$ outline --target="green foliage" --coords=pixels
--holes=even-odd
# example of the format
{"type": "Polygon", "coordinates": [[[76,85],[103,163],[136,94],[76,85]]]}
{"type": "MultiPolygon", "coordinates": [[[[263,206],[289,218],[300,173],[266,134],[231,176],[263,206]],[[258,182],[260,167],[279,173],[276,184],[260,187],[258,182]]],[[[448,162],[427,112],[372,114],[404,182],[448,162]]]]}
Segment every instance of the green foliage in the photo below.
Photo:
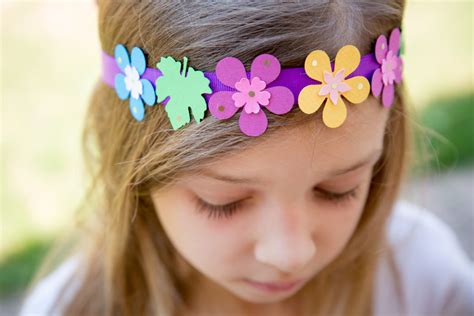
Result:
{"type": "Polygon", "coordinates": [[[468,165],[474,163],[474,90],[469,93],[452,97],[447,97],[436,100],[423,109],[420,115],[420,122],[426,130],[418,140],[417,146],[419,154],[424,150],[429,156],[428,166],[433,170],[442,170],[455,167],[468,165]]]}
{"type": "Polygon", "coordinates": [[[170,99],[165,108],[171,123],[174,130],[178,129],[190,122],[189,108],[191,108],[192,114],[198,124],[204,117],[205,112],[207,108],[207,104],[205,98],[201,95],[204,93],[213,93],[209,86],[210,81],[205,77],[203,72],[194,70],[191,66],[187,69],[187,58],[184,57],[183,71],[181,74],[181,62],[175,60],[171,57],[162,57],[156,67],[164,74],[156,80],[156,91],[158,98],[157,102],[161,102],[170,96],[170,99]]]}
{"type": "Polygon", "coordinates": [[[0,295],[4,296],[25,289],[29,284],[36,271],[51,245],[51,241],[47,240],[34,240],[27,243],[19,249],[6,255],[5,257],[0,260],[0,295]]]}

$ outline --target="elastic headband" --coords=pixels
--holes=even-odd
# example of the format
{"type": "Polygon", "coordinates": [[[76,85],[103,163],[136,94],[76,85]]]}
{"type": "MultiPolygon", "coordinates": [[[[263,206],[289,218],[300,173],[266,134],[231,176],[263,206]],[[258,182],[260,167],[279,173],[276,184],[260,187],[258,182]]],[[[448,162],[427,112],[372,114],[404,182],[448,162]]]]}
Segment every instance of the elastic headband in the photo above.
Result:
{"type": "Polygon", "coordinates": [[[342,96],[352,103],[361,103],[367,98],[371,90],[374,96],[382,95],[382,104],[386,107],[390,107],[394,99],[394,84],[400,83],[402,75],[402,60],[400,56],[400,32],[398,28],[391,31],[389,40],[382,34],[375,43],[375,52],[360,57],[360,53],[355,46],[347,45],[341,48],[332,63],[324,51],[316,50],[307,55],[304,67],[288,68],[281,68],[277,58],[269,54],[259,55],[253,60],[250,71],[246,71],[242,62],[234,57],[226,57],[219,61],[214,72],[203,72],[187,66],[188,58],[183,57],[183,65],[169,56],[161,58],[156,68],[147,68],[145,55],[140,48],[134,46],[130,55],[124,45],[118,44],[115,49],[113,57],[102,51],[102,81],[116,90],[118,97],[123,100],[130,99],[130,110],[136,121],[143,121],[145,112],[144,103],[152,107],[157,102],[164,105],[174,131],[190,122],[190,110],[197,124],[202,120],[207,109],[218,119],[229,119],[242,107],[239,122],[242,132],[249,136],[259,136],[266,130],[268,123],[264,109],[279,115],[288,113],[296,103],[304,113],[312,114],[326,101],[323,111],[323,121],[326,126],[333,128],[340,126],[346,120],[347,112],[342,96]]]}

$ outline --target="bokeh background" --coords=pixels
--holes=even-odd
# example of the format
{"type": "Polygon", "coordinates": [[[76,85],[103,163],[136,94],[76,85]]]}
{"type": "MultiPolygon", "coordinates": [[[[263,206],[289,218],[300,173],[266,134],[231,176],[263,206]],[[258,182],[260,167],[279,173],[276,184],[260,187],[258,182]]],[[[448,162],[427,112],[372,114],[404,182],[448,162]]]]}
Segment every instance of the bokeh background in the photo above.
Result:
{"type": "MultiPolygon", "coordinates": [[[[100,75],[100,48],[97,33],[97,14],[94,0],[49,1],[45,0],[1,1],[1,155],[0,272],[0,315],[14,315],[35,270],[54,240],[59,238],[76,224],[75,212],[84,196],[87,180],[81,154],[81,135],[85,112],[90,94],[100,75]]],[[[474,3],[470,1],[408,1],[403,30],[405,45],[405,80],[415,114],[414,123],[420,125],[417,148],[426,147],[429,155],[421,157],[411,173],[403,192],[404,198],[413,201],[437,214],[455,231],[463,247],[472,259],[474,255],[474,146],[473,25],[474,3]]]]}

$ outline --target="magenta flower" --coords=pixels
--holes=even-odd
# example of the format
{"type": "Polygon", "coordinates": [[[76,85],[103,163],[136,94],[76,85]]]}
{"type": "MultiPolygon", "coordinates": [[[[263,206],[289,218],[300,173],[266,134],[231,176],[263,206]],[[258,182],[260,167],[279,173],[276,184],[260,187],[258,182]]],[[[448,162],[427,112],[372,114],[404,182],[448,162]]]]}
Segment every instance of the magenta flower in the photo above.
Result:
{"type": "Polygon", "coordinates": [[[244,110],[248,113],[258,113],[261,105],[268,105],[271,95],[268,91],[264,91],[266,83],[257,77],[253,77],[251,83],[247,78],[243,78],[238,82],[234,85],[239,92],[233,94],[232,98],[235,102],[235,106],[240,107],[245,106],[244,110]]]}
{"type": "Polygon", "coordinates": [[[282,86],[277,86],[266,88],[269,84],[277,79],[281,71],[281,67],[277,58],[268,54],[263,54],[256,57],[251,64],[250,81],[248,77],[243,63],[238,59],[234,57],[227,57],[219,61],[216,67],[216,75],[221,83],[235,90],[236,91],[220,91],[213,94],[208,103],[208,107],[212,115],[221,120],[230,118],[241,108],[243,108],[240,114],[239,121],[239,125],[242,132],[249,136],[258,136],[264,133],[268,126],[268,121],[265,112],[261,109],[264,107],[271,112],[278,115],[286,114],[291,110],[294,104],[294,96],[289,88],[282,86]]]}
{"type": "Polygon", "coordinates": [[[382,93],[382,102],[385,107],[389,107],[393,104],[395,90],[394,83],[400,84],[402,77],[402,72],[403,64],[402,60],[398,55],[400,47],[400,31],[397,27],[391,31],[388,46],[387,43],[387,38],[383,35],[379,36],[376,43],[375,52],[375,56],[378,63],[382,65],[373,73],[371,85],[373,95],[377,97],[382,93]]]}

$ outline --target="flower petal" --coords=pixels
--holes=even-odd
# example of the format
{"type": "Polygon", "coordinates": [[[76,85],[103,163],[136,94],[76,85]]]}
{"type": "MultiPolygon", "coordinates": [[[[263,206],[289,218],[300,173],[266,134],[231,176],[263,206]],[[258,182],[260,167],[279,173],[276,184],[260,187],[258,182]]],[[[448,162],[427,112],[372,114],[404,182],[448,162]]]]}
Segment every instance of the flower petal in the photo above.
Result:
{"type": "Polygon", "coordinates": [[[232,98],[234,101],[234,105],[239,108],[243,106],[246,102],[247,104],[248,97],[247,95],[241,92],[236,92],[232,94],[232,98]]]}
{"type": "Polygon", "coordinates": [[[139,81],[133,81],[131,87],[131,92],[132,98],[138,99],[142,93],[143,91],[142,87],[142,83],[139,81]]]}
{"type": "Polygon", "coordinates": [[[384,35],[380,35],[377,40],[376,42],[375,49],[375,55],[376,59],[379,64],[382,64],[383,59],[385,58],[388,51],[387,39],[384,35]]]}
{"type": "Polygon", "coordinates": [[[125,72],[128,77],[133,80],[136,81],[140,80],[140,76],[137,70],[134,66],[129,66],[131,67],[126,67],[125,72]]]}
{"type": "Polygon", "coordinates": [[[346,77],[345,70],[346,69],[342,69],[340,70],[335,74],[334,79],[335,82],[339,82],[343,80],[346,77]]]}
{"type": "Polygon", "coordinates": [[[250,82],[246,77],[241,79],[235,83],[235,89],[243,93],[247,93],[251,88],[250,82]]]}
{"type": "Polygon", "coordinates": [[[144,79],[139,80],[141,81],[143,89],[142,97],[144,101],[147,105],[151,106],[155,104],[156,98],[155,90],[149,80],[144,79]]]}
{"type": "Polygon", "coordinates": [[[334,79],[332,73],[325,71],[324,72],[323,76],[324,78],[324,82],[328,84],[328,85],[332,84],[335,80],[335,77],[334,79]]]}
{"type": "Polygon", "coordinates": [[[384,107],[391,107],[392,104],[394,99],[394,86],[393,84],[389,84],[384,87],[382,95],[382,103],[384,107]]]}
{"type": "Polygon", "coordinates": [[[135,46],[132,50],[131,55],[131,65],[135,67],[137,71],[140,76],[145,72],[146,68],[146,61],[145,56],[143,52],[140,48],[136,47],[135,46]]]}
{"type": "Polygon", "coordinates": [[[377,68],[372,77],[371,86],[372,92],[375,97],[378,97],[382,91],[383,84],[382,79],[382,73],[380,69],[381,68],[377,68]]]}
{"type": "Polygon", "coordinates": [[[333,89],[330,92],[330,97],[329,97],[333,103],[337,105],[338,101],[340,98],[340,93],[333,89]]]}
{"type": "Polygon", "coordinates": [[[326,96],[331,92],[331,88],[330,84],[323,84],[319,92],[318,91],[318,95],[322,96],[326,96]]]}
{"type": "Polygon", "coordinates": [[[131,91],[133,86],[132,81],[130,76],[125,76],[124,80],[125,86],[125,88],[129,91],[131,91]]]}
{"type": "Polygon", "coordinates": [[[242,62],[238,59],[234,57],[225,57],[217,63],[215,72],[218,79],[225,85],[232,88],[235,88],[235,84],[243,78],[247,78],[246,71],[244,66],[242,62]]]}
{"type": "Polygon", "coordinates": [[[337,85],[337,91],[340,93],[344,93],[352,89],[345,81],[343,81],[337,85]]]}
{"type": "Polygon", "coordinates": [[[139,99],[130,98],[130,110],[134,118],[138,121],[142,121],[144,117],[144,106],[143,102],[140,97],[139,99]]]}
{"type": "Polygon", "coordinates": [[[319,95],[319,92],[321,88],[321,85],[309,85],[302,89],[298,97],[298,103],[299,107],[304,113],[309,114],[316,112],[327,97],[319,95]]]}
{"type": "Polygon", "coordinates": [[[400,49],[400,31],[398,28],[394,28],[396,29],[393,29],[390,35],[389,42],[389,50],[393,51],[393,53],[397,56],[400,49]]]}
{"type": "Polygon", "coordinates": [[[335,67],[334,72],[336,73],[343,69],[345,70],[344,75],[346,77],[352,73],[359,65],[361,56],[359,50],[355,46],[351,45],[346,45],[339,50],[336,56],[335,61],[335,67]]]}
{"type": "Polygon", "coordinates": [[[255,98],[257,102],[261,105],[265,106],[269,104],[269,100],[271,96],[270,92],[267,91],[269,90],[264,90],[266,91],[261,91],[257,93],[256,94],[255,98]]]}
{"type": "Polygon", "coordinates": [[[126,87],[125,81],[126,77],[122,74],[120,73],[115,76],[114,86],[117,94],[121,100],[124,100],[128,98],[130,94],[130,89],[129,91],[126,87]]]}
{"type": "Polygon", "coordinates": [[[208,103],[208,107],[212,115],[217,118],[221,120],[230,118],[236,113],[239,108],[235,106],[232,96],[235,92],[231,91],[220,91],[213,94],[210,98],[208,103]]]}
{"type": "Polygon", "coordinates": [[[332,73],[332,71],[329,57],[326,52],[321,50],[317,50],[312,52],[306,57],[304,67],[306,74],[311,78],[320,82],[324,82],[324,71],[332,73]]]}
{"type": "Polygon", "coordinates": [[[122,71],[124,71],[125,67],[129,65],[130,65],[130,60],[127,49],[126,49],[124,45],[120,44],[117,44],[114,50],[114,56],[117,63],[117,64],[122,71]]]}
{"type": "Polygon", "coordinates": [[[396,83],[400,83],[402,79],[403,65],[403,60],[401,58],[397,57],[397,67],[398,68],[394,69],[395,77],[395,81],[396,83]]]}
{"type": "Polygon", "coordinates": [[[258,77],[252,77],[251,82],[251,86],[252,90],[255,89],[257,91],[261,91],[265,89],[266,85],[266,83],[258,77]]]}
{"type": "Polygon", "coordinates": [[[294,96],[290,89],[286,87],[280,86],[273,87],[266,89],[271,95],[269,103],[266,107],[272,113],[280,115],[288,113],[293,107],[294,103],[294,96]]]}
{"type": "Polygon", "coordinates": [[[253,61],[251,65],[251,78],[258,77],[266,83],[267,85],[275,80],[279,75],[281,70],[281,66],[279,60],[275,56],[268,54],[263,54],[256,57],[253,61]]]}
{"type": "Polygon", "coordinates": [[[328,127],[332,128],[336,128],[342,125],[345,120],[347,116],[347,110],[342,98],[338,100],[338,104],[336,106],[329,98],[324,107],[322,116],[324,124],[328,127]]]}
{"type": "Polygon", "coordinates": [[[245,134],[249,136],[258,136],[264,133],[268,125],[268,121],[266,115],[262,109],[257,113],[251,113],[249,114],[244,111],[241,112],[239,120],[239,124],[241,131],[245,134]]]}
{"type": "Polygon", "coordinates": [[[244,111],[247,113],[257,113],[261,111],[260,106],[256,100],[252,98],[250,98],[246,103],[244,107],[244,111]]]}
{"type": "Polygon", "coordinates": [[[361,76],[356,76],[358,77],[353,77],[344,81],[352,89],[341,94],[350,102],[355,104],[360,103],[366,100],[370,92],[370,83],[365,77],[361,76]]]}

